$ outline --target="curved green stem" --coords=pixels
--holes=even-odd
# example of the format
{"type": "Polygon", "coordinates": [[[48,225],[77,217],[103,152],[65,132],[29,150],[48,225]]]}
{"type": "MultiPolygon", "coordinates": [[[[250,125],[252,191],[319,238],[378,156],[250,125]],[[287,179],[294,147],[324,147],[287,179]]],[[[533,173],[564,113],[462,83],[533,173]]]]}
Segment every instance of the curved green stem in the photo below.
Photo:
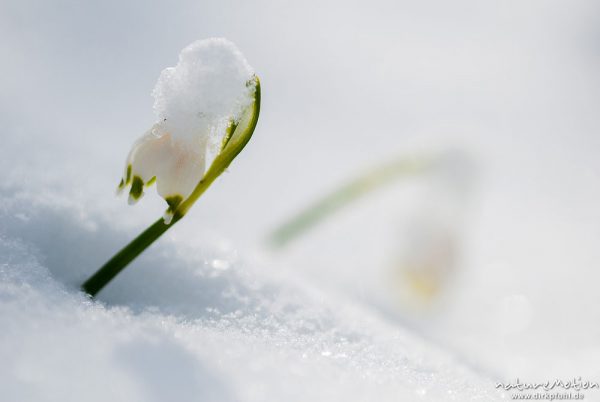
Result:
{"type": "Polygon", "coordinates": [[[230,164],[243,149],[249,141],[254,131],[257,124],[260,112],[261,94],[260,79],[254,75],[255,95],[255,99],[252,107],[241,118],[239,123],[234,127],[234,131],[224,147],[214,160],[207,172],[187,199],[181,203],[175,212],[175,216],[179,213],[182,217],[196,201],[201,196],[217,177],[227,169],[230,164]],[[240,130],[241,126],[245,130],[240,130]]]}
{"type": "Polygon", "coordinates": [[[332,215],[339,210],[374,190],[384,186],[399,178],[424,171],[431,165],[431,159],[423,157],[417,158],[401,157],[374,168],[363,175],[349,182],[310,205],[271,233],[267,240],[271,248],[280,249],[332,215]]]}
{"type": "Polygon", "coordinates": [[[115,255],[81,286],[82,290],[93,297],[117,275],[132,261],[164,233],[178,222],[198,199],[230,164],[233,160],[243,149],[249,141],[253,134],[259,117],[261,95],[259,78],[254,75],[255,95],[253,106],[245,112],[238,124],[232,126],[231,132],[226,133],[229,137],[223,148],[193,191],[191,195],[176,208],[169,223],[165,223],[163,218],[159,219],[115,255]]]}

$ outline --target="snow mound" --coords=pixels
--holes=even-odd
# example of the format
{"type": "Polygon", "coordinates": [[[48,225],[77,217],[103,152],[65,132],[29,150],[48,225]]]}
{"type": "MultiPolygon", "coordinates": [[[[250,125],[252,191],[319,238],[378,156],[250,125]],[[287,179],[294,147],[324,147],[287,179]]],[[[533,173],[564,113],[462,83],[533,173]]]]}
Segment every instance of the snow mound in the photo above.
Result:
{"type": "Polygon", "coordinates": [[[216,127],[225,126],[231,117],[236,121],[240,119],[242,113],[253,101],[254,88],[252,78],[254,72],[242,54],[233,43],[223,38],[212,38],[194,42],[181,51],[177,65],[163,70],[153,91],[155,112],[166,129],[174,136],[182,139],[195,137],[199,131],[206,134],[216,127]]]}
{"type": "Polygon", "coordinates": [[[322,290],[302,277],[275,274],[281,270],[245,261],[234,250],[206,240],[186,245],[169,238],[161,239],[99,295],[99,301],[91,301],[77,290],[78,283],[133,233],[123,233],[107,224],[101,214],[78,217],[71,205],[37,198],[12,189],[0,192],[0,218],[5,224],[0,231],[0,382],[5,400],[34,401],[107,401],[202,401],[409,400],[437,401],[452,400],[500,400],[491,380],[481,376],[455,358],[354,301],[322,290]]]}

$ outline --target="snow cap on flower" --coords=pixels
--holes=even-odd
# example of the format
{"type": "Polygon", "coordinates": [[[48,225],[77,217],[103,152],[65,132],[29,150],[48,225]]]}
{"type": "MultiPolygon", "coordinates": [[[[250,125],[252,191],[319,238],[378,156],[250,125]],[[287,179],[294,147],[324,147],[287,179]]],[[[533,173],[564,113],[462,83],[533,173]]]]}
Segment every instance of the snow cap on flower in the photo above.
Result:
{"type": "Polygon", "coordinates": [[[179,139],[192,140],[200,135],[207,135],[209,131],[219,127],[226,127],[230,118],[239,119],[241,114],[253,101],[253,88],[246,85],[253,75],[253,70],[233,43],[223,38],[214,38],[195,42],[183,49],[180,54],[178,64],[162,71],[153,91],[155,113],[166,129],[179,139]]]}
{"type": "Polygon", "coordinates": [[[223,38],[212,38],[194,42],[181,51],[177,65],[163,70],[152,93],[155,99],[154,108],[158,121],[133,146],[128,157],[120,189],[130,186],[130,203],[137,201],[143,194],[144,187],[156,181],[158,193],[174,208],[190,195],[210,165],[212,159],[221,151],[224,140],[254,102],[255,83],[253,70],[233,43],[223,38]]]}

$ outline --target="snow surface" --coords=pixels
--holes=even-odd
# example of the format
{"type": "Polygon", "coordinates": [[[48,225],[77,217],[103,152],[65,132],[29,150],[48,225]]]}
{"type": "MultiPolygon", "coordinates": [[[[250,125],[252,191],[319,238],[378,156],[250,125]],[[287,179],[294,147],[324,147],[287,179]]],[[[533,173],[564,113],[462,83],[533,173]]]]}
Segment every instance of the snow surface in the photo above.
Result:
{"type": "Polygon", "coordinates": [[[404,399],[430,401],[455,400],[500,400],[489,377],[479,374],[453,356],[346,297],[326,292],[296,276],[267,275],[229,249],[203,241],[185,244],[166,240],[151,248],[93,302],[77,291],[77,284],[133,233],[123,233],[98,215],[77,219],[76,207],[33,197],[17,188],[3,189],[0,201],[2,228],[0,239],[0,369],[3,401],[108,401],[190,401],[341,400],[356,401],[404,399]]]}

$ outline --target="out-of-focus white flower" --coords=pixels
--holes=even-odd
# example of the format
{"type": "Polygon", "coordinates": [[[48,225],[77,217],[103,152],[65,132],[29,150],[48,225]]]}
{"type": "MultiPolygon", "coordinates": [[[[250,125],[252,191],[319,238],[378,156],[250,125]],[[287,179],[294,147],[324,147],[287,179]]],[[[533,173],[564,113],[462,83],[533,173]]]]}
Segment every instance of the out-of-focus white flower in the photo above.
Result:
{"type": "Polygon", "coordinates": [[[472,194],[475,183],[475,161],[466,153],[455,151],[450,151],[440,155],[429,171],[424,192],[417,206],[403,226],[395,255],[390,266],[395,293],[402,307],[405,312],[421,312],[435,305],[450,288],[460,270],[463,249],[464,223],[469,198],[472,194]]]}
{"type": "Polygon", "coordinates": [[[443,222],[432,210],[433,214],[427,214],[420,213],[406,226],[402,242],[393,260],[393,283],[399,300],[404,310],[418,310],[429,307],[446,289],[456,272],[461,249],[460,228],[456,226],[456,222],[443,222]]]}
{"type": "MultiPolygon", "coordinates": [[[[127,158],[124,174],[118,190],[129,188],[129,202],[134,203],[144,195],[144,188],[156,182],[158,192],[170,205],[164,220],[168,222],[176,207],[191,196],[211,166],[240,132],[255,128],[249,126],[256,123],[259,91],[259,83],[252,69],[236,46],[226,39],[214,38],[195,42],[183,49],[176,66],[163,70],[153,91],[155,100],[154,107],[158,120],[133,146],[127,158]]],[[[220,161],[224,169],[240,150],[230,152],[230,160],[220,161]]]]}

